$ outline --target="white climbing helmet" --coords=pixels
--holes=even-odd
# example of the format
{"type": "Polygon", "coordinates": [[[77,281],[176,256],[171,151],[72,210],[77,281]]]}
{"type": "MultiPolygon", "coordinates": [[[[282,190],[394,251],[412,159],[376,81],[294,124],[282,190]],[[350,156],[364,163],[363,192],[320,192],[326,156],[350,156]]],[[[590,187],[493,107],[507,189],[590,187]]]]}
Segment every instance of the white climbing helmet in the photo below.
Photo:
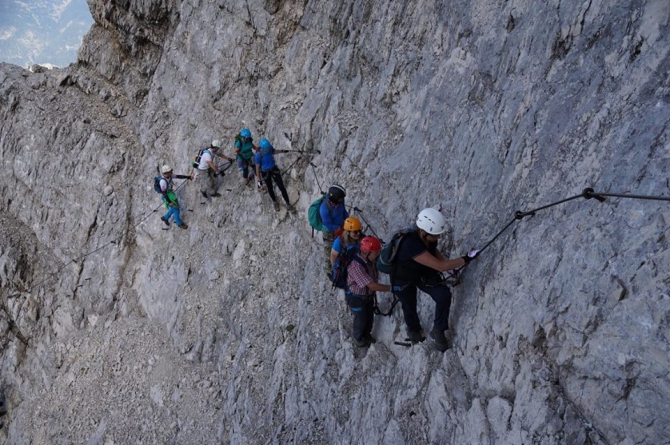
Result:
{"type": "Polygon", "coordinates": [[[211,142],[211,147],[216,148],[221,148],[222,146],[222,142],[220,140],[216,139],[211,142]]]}
{"type": "Polygon", "coordinates": [[[172,168],[168,165],[163,165],[161,169],[161,173],[164,174],[170,172],[172,172],[172,168]]]}
{"type": "Polygon", "coordinates": [[[442,214],[437,210],[433,208],[426,208],[419,213],[416,223],[417,227],[432,235],[439,235],[445,232],[447,228],[446,220],[442,214]]]}

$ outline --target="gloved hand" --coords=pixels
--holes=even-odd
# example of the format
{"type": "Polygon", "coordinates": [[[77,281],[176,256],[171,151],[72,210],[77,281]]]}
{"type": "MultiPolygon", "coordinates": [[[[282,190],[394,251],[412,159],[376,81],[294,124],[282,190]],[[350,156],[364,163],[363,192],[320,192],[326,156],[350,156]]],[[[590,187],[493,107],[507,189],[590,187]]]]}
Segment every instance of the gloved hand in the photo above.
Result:
{"type": "Polygon", "coordinates": [[[479,255],[480,251],[476,249],[471,249],[466,255],[461,258],[465,261],[465,264],[467,264],[474,259],[479,255]]]}

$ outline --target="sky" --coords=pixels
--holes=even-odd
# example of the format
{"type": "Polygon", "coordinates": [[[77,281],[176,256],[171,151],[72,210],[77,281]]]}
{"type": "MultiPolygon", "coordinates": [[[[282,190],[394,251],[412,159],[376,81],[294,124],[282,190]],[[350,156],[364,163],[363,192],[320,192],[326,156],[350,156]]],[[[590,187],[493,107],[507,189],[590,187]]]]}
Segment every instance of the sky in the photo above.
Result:
{"type": "Polygon", "coordinates": [[[76,61],[76,55],[84,35],[90,28],[93,22],[86,0],[0,0],[0,62],[6,62],[26,67],[36,63],[64,67],[76,61]]]}

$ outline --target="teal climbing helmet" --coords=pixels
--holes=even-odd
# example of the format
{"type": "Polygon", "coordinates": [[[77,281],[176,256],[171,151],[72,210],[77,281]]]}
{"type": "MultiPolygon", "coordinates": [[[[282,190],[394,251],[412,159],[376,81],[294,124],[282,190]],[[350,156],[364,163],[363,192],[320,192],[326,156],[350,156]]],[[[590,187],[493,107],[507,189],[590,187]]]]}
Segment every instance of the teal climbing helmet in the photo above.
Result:
{"type": "Polygon", "coordinates": [[[251,131],[247,128],[243,128],[240,132],[240,136],[246,138],[251,139],[252,135],[251,136],[251,131]]]}
{"type": "Polygon", "coordinates": [[[272,146],[268,139],[264,138],[261,138],[259,142],[260,149],[264,151],[264,152],[271,149],[273,147],[272,146]]]}

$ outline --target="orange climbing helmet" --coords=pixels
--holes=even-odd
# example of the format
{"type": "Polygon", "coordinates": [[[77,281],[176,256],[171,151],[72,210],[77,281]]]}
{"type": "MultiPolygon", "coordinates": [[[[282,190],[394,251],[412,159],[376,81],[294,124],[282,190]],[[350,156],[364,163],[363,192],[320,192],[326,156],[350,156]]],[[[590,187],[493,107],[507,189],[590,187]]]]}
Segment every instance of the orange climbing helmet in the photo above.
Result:
{"type": "Polygon", "coordinates": [[[346,231],[358,231],[362,229],[362,225],[360,221],[357,217],[352,216],[347,218],[346,218],[343,225],[343,229],[346,231]]]}

